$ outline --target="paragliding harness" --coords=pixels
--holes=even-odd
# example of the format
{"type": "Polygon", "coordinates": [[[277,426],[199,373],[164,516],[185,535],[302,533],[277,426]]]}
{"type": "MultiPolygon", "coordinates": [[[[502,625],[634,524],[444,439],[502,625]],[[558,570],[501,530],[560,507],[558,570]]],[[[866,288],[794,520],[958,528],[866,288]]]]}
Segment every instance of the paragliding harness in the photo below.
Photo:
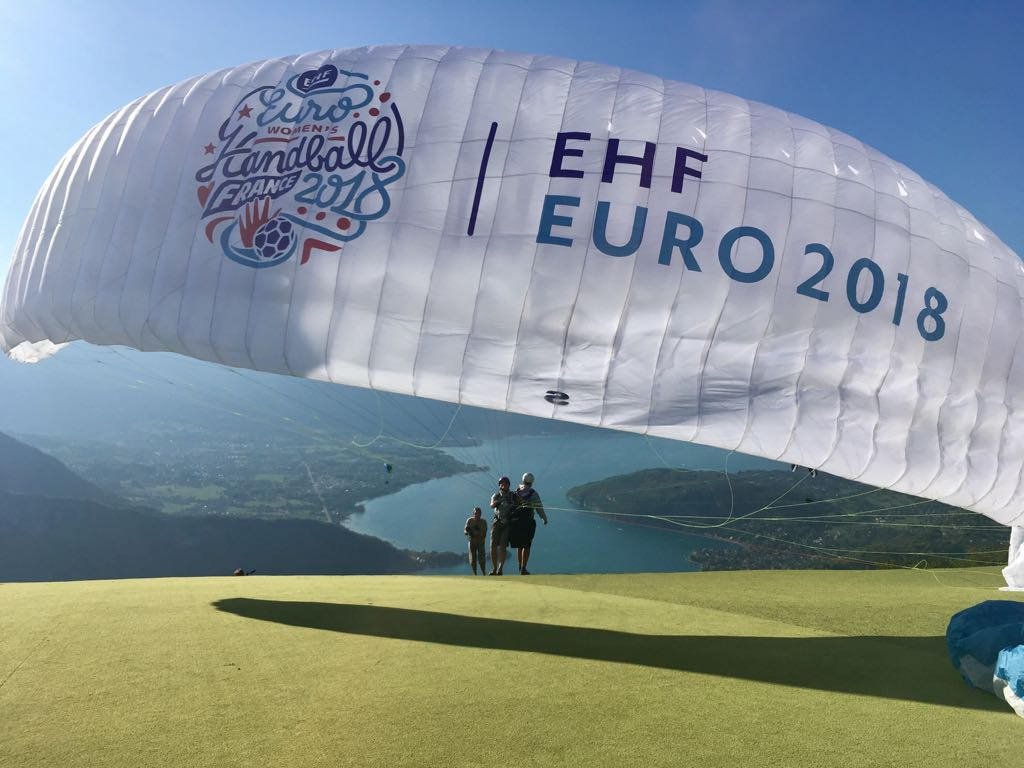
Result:
{"type": "MultiPolygon", "coordinates": [[[[514,506],[510,513],[509,520],[510,531],[521,531],[527,535],[521,538],[528,538],[531,542],[536,531],[536,522],[533,501],[539,495],[531,486],[526,495],[522,495],[519,490],[513,492],[514,506]]],[[[521,536],[514,536],[517,540],[521,536]]]]}
{"type": "Polygon", "coordinates": [[[507,514],[502,514],[500,510],[500,506],[493,509],[492,525],[503,525],[507,527],[511,524],[511,519],[518,502],[515,493],[511,490],[506,492],[503,497],[500,492],[493,495],[492,500],[496,497],[499,505],[507,500],[509,501],[507,514]]]}

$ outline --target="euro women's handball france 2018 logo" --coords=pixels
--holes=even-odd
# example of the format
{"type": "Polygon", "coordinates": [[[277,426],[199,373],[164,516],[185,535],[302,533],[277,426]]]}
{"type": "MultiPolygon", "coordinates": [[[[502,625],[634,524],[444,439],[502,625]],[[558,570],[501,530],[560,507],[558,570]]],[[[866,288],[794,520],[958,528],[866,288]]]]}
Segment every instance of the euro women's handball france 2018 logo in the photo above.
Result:
{"type": "Polygon", "coordinates": [[[333,253],[362,234],[368,223],[385,215],[391,206],[388,186],[404,175],[404,131],[400,114],[389,92],[380,90],[380,81],[328,64],[287,78],[283,85],[261,86],[244,94],[221,125],[216,138],[202,147],[203,156],[213,156],[195,175],[206,238],[219,244],[225,255],[239,264],[259,268],[279,265],[298,252],[304,264],[315,249],[333,253]]]}

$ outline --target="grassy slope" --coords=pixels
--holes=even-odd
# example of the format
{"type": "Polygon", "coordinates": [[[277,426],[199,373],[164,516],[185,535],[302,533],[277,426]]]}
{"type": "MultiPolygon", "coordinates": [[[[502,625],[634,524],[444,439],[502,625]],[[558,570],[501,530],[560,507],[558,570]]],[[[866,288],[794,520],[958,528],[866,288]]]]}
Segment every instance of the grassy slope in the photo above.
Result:
{"type": "Polygon", "coordinates": [[[46,766],[434,766],[858,766],[1015,765],[1024,723],[994,698],[964,686],[945,658],[943,631],[950,614],[977,601],[1001,597],[995,570],[937,572],[775,572],[479,578],[439,577],[252,577],[0,585],[0,766],[46,766]]]}

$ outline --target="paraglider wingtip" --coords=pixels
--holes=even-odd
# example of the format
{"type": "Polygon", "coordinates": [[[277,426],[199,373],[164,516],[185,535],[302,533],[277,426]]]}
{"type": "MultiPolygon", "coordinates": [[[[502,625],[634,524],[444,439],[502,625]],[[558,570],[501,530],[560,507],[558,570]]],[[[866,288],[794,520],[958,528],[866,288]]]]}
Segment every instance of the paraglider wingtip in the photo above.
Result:
{"type": "Polygon", "coordinates": [[[36,363],[54,355],[65,347],[68,343],[55,344],[46,339],[36,342],[24,341],[9,348],[3,342],[2,347],[9,358],[22,363],[36,363]]]}

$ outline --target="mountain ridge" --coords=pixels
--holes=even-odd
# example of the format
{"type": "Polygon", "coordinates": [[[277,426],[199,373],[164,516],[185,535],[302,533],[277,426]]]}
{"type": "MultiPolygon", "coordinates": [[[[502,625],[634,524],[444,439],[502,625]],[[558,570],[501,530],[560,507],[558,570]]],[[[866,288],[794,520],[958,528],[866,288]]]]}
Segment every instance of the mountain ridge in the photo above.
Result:
{"type": "Polygon", "coordinates": [[[398,549],[382,540],[350,531],[342,526],[311,520],[269,520],[215,516],[172,516],[134,505],[93,485],[50,455],[0,432],[0,581],[50,581],[168,576],[195,576],[229,574],[240,567],[266,574],[360,574],[409,573],[421,569],[424,557],[398,549]]]}

